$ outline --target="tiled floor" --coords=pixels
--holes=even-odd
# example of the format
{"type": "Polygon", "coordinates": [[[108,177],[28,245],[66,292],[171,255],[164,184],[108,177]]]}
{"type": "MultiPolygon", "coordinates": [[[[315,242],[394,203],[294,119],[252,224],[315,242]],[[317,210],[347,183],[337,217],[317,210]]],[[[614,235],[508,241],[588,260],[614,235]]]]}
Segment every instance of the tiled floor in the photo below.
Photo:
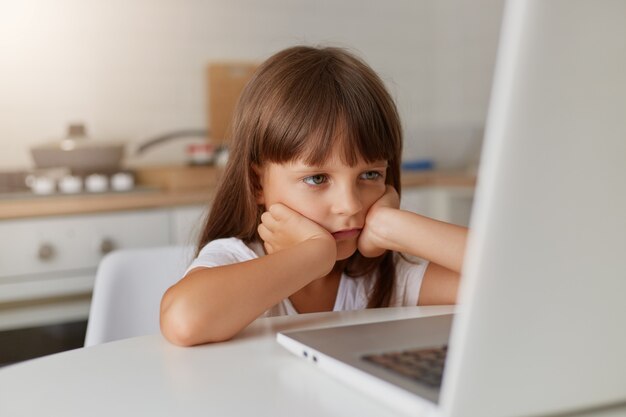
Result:
{"type": "Polygon", "coordinates": [[[87,323],[86,321],[24,329],[10,330],[0,332],[0,367],[25,360],[60,352],[67,350],[78,348],[83,346],[87,323]]]}

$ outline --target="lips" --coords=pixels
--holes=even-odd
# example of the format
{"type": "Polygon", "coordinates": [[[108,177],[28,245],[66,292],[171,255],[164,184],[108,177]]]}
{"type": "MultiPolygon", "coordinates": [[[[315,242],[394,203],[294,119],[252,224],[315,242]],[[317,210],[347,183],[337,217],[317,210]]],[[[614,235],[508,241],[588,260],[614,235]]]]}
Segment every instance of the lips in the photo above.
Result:
{"type": "Polygon", "coordinates": [[[332,233],[333,237],[337,240],[343,240],[353,238],[357,236],[358,236],[361,231],[361,228],[353,228],[351,229],[346,229],[332,233]]]}

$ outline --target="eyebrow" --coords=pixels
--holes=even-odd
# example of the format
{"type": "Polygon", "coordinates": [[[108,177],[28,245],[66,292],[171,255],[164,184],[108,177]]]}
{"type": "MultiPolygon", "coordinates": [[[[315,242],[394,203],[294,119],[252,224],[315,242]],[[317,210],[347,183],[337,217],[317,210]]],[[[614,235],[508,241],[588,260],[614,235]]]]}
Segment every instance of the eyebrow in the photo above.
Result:
{"type": "MultiPolygon", "coordinates": [[[[323,166],[308,166],[304,165],[293,170],[293,172],[299,173],[322,172],[332,172],[333,170],[323,166]]],[[[388,166],[388,162],[384,161],[386,162],[374,163],[365,165],[361,168],[365,170],[370,169],[375,169],[382,168],[386,169],[388,166]]]]}

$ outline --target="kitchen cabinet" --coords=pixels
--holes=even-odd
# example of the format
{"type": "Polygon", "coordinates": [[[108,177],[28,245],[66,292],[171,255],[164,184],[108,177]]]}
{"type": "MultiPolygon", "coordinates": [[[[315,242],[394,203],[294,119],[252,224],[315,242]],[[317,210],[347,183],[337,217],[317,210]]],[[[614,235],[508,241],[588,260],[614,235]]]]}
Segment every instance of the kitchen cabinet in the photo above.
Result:
{"type": "Polygon", "coordinates": [[[81,320],[87,319],[90,297],[97,267],[103,256],[114,249],[194,243],[207,207],[200,205],[189,206],[109,212],[103,213],[4,220],[0,222],[0,330],[81,320]]]}
{"type": "Polygon", "coordinates": [[[428,187],[411,187],[403,189],[401,201],[401,208],[407,210],[442,221],[468,227],[472,209],[474,193],[474,187],[460,186],[430,186],[428,187]]]}
{"type": "Polygon", "coordinates": [[[169,209],[170,215],[169,223],[170,225],[170,238],[171,244],[180,245],[196,245],[198,239],[204,225],[204,222],[208,211],[208,207],[204,205],[192,205],[169,209]]]}

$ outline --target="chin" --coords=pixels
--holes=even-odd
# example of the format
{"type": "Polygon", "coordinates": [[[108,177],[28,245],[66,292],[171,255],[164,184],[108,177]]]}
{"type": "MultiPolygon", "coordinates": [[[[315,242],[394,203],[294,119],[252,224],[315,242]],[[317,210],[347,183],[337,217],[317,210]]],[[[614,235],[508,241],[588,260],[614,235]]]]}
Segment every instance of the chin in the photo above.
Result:
{"type": "Polygon", "coordinates": [[[336,260],[338,261],[347,259],[355,253],[357,249],[356,239],[354,242],[349,241],[337,242],[337,256],[336,260]]]}

